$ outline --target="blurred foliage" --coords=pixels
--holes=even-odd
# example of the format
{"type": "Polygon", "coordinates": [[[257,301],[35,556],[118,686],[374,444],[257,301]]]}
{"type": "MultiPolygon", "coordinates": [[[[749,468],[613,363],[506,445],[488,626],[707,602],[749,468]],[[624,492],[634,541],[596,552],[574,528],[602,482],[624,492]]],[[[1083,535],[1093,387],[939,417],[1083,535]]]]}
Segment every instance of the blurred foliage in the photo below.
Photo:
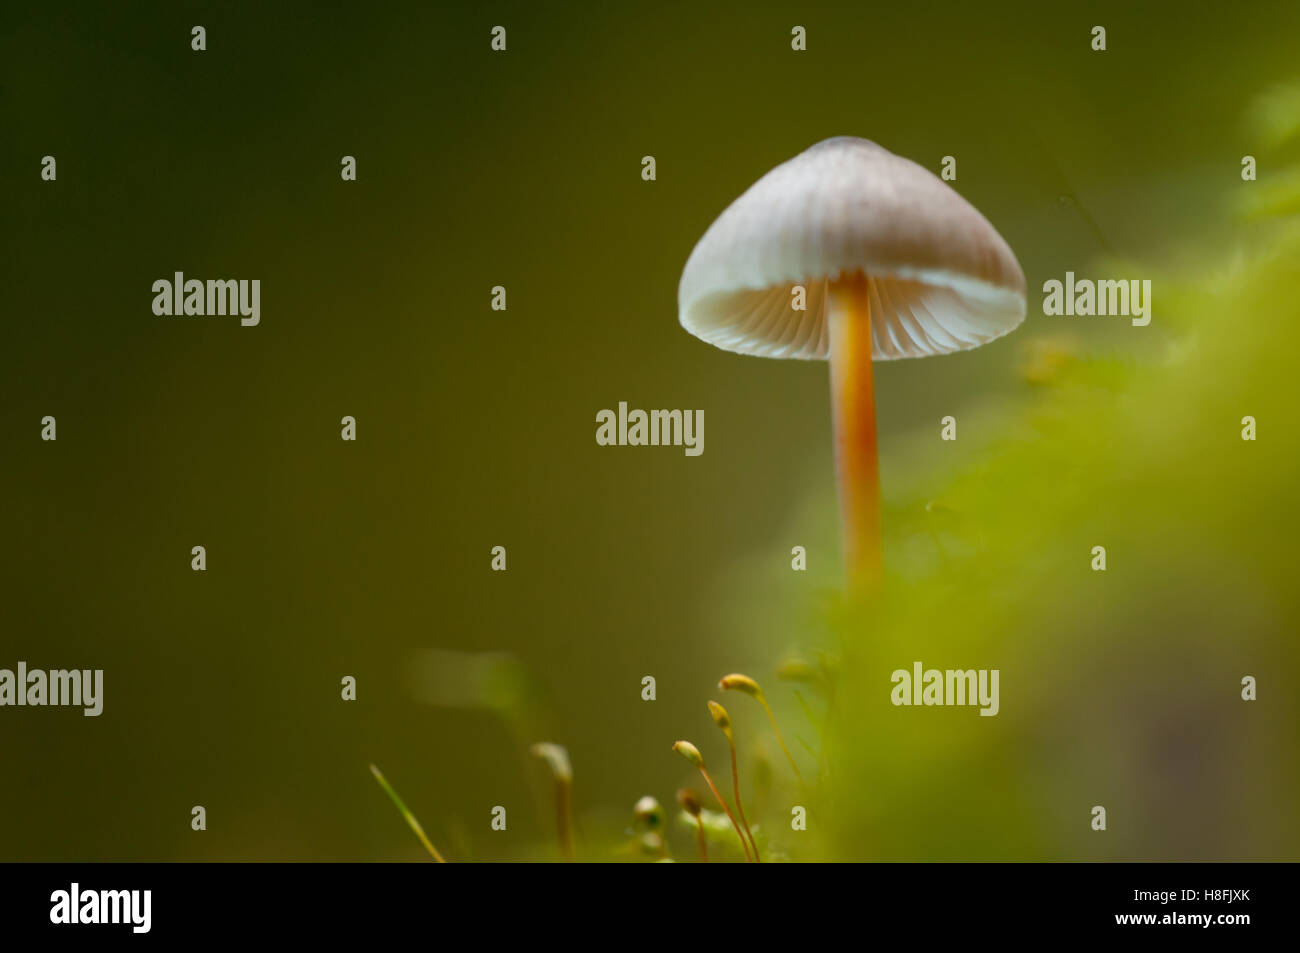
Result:
{"type": "MultiPolygon", "coordinates": [[[[1082,342],[1096,318],[1061,325],[1059,334],[1037,315],[1019,332],[1024,386],[1033,393],[1018,411],[999,405],[962,418],[958,442],[944,445],[927,430],[885,456],[887,593],[877,604],[853,607],[830,595],[817,615],[821,634],[839,656],[830,738],[829,834],[800,855],[887,859],[1296,859],[1300,852],[1297,703],[1299,599],[1295,579],[1297,445],[1293,370],[1300,338],[1300,308],[1293,291],[1300,251],[1295,202],[1274,200],[1300,180],[1297,170],[1274,171],[1241,186],[1244,217],[1270,212],[1270,228],[1206,252],[1199,272],[1163,275],[1135,262],[1103,272],[1153,277],[1155,318],[1148,328],[1124,327],[1137,340],[1132,348],[1087,349],[1082,342]],[[971,708],[896,708],[889,703],[890,673],[920,660],[928,667],[1001,670],[1001,713],[986,719],[971,708]],[[1108,832],[1089,829],[1092,805],[1108,808],[1108,832]],[[1241,701],[1241,678],[1258,678],[1259,701],[1241,701]],[[1091,570],[1091,548],[1107,547],[1107,571],[1091,570]],[[1245,416],[1257,420],[1258,440],[1241,439],[1245,416]]],[[[1279,115],[1276,102],[1299,103],[1295,90],[1270,93],[1271,143],[1279,148],[1295,134],[1300,108],[1279,115]]]]}

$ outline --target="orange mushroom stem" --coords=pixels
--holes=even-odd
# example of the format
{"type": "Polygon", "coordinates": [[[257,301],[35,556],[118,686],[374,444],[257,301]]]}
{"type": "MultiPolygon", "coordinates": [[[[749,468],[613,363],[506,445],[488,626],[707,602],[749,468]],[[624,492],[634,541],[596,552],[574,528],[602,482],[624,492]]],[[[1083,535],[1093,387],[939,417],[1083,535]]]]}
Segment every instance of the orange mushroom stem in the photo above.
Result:
{"type": "Polygon", "coordinates": [[[828,283],[826,299],[834,443],[844,539],[845,562],[850,587],[859,590],[878,586],[881,575],[880,514],[880,490],[873,373],[873,352],[868,278],[860,271],[828,283]]]}

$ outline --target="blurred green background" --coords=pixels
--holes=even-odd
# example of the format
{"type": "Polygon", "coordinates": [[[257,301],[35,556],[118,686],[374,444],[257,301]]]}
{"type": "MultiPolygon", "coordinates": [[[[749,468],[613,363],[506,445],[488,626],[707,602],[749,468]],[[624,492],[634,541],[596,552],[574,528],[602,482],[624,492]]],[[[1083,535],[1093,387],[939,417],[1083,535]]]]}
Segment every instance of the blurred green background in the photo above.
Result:
{"type": "MultiPolygon", "coordinates": [[[[731,696],[746,787],[772,765],[761,821],[775,852],[796,859],[1298,859],[1296,487],[1294,238],[1284,169],[1298,158],[1282,84],[1295,81],[1300,8],[1282,1],[1235,9],[1212,5],[573,5],[90,4],[8,10],[0,24],[0,164],[3,284],[0,667],[104,668],[106,710],[0,709],[0,858],[26,860],[420,859],[422,851],[366,770],[375,761],[452,860],[556,857],[544,773],[520,745],[550,739],[569,748],[582,856],[616,858],[636,798],[699,783],[669,745],[691,737],[725,778],[726,749],[704,706],[721,674],[744,670],[763,681],[812,786],[793,783],[755,705],[731,696]],[[863,135],[934,170],[955,155],[961,191],[1017,252],[1030,286],[1024,327],[972,353],[877,366],[890,597],[866,612],[842,605],[825,365],[748,359],[709,348],[677,326],[676,281],[693,244],[727,203],[772,166],[829,135],[863,135]],[[1154,319],[1146,329],[1115,318],[1044,318],[1040,287],[1065,274],[1153,279],[1154,319]],[[890,671],[925,665],[1001,669],[1001,714],[889,706],[890,671]],[[190,277],[262,279],[262,322],[153,316],[151,282],[180,270],[190,277]],[[618,405],[705,410],[705,453],[595,444],[596,411],[618,405]],[[455,673],[483,651],[511,660],[501,719],[455,673]],[[787,656],[828,659],[836,701],[826,700],[775,679],[787,656]],[[807,834],[782,833],[792,802],[810,807],[807,834]],[[1091,546],[1108,546],[1109,572],[1088,571],[1091,546]],[[958,417],[959,441],[939,442],[939,418],[958,417]],[[1259,678],[1259,701],[1238,700],[1242,675],[1259,678]],[[790,572],[791,546],[808,547],[808,572],[790,572]],[[1092,805],[1108,807],[1108,832],[1088,829],[1092,805]],[[1240,441],[1242,415],[1259,418],[1259,441],[1240,441]],[[1244,154],[1259,157],[1259,182],[1241,182],[1244,154]],[[508,547],[508,572],[489,571],[492,546],[508,547]],[[358,182],[339,181],[341,156],[357,157],[358,182]],[[508,27],[508,53],[488,49],[495,24],[508,27]],[[338,439],[343,414],[358,419],[357,443],[338,439]],[[58,442],[38,439],[45,414],[58,417],[58,442]],[[793,25],[808,28],[808,52],[789,50],[793,25]],[[488,828],[493,805],[508,807],[508,831],[488,828]],[[358,701],[339,700],[342,676],[358,678],[358,701]],[[656,156],[658,181],[641,181],[641,156],[656,156]],[[508,288],[508,312],[488,308],[496,284],[508,288]],[[207,28],[207,52],[189,49],[193,24],[207,28]],[[202,544],[209,570],[190,571],[190,547],[202,544]],[[1090,50],[1092,25],[1107,27],[1107,51],[1090,50]],[[57,182],[39,178],[45,154],[57,158],[57,182]],[[656,676],[658,700],[641,700],[642,676],[656,676]],[[199,803],[209,830],[189,829],[199,803]]],[[[690,857],[690,831],[674,827],[674,851],[690,857]]]]}

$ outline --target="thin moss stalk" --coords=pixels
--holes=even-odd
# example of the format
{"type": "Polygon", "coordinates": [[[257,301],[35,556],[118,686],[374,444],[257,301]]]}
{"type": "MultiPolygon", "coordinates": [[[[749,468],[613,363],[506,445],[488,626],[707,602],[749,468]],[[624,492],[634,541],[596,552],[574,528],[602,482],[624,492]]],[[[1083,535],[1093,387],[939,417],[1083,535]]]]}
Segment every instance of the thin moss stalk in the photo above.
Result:
{"type": "Polygon", "coordinates": [[[695,819],[697,827],[698,845],[701,863],[708,863],[707,841],[702,816],[702,810],[699,798],[696,793],[688,789],[680,789],[677,793],[678,802],[686,813],[695,819]]]}
{"type": "Polygon", "coordinates": [[[778,743],[785,754],[797,779],[803,784],[802,775],[795,762],[781,735],[772,710],[766,699],[762,689],[754,679],[742,674],[730,674],[720,680],[719,687],[723,690],[732,690],[739,691],[752,697],[761,705],[767,714],[778,743]]]}
{"type": "Polygon", "coordinates": [[[572,794],[573,774],[567,750],[561,746],[550,742],[544,742],[531,745],[531,753],[546,762],[554,780],[557,836],[561,853],[567,861],[574,861],[575,855],[572,820],[572,794]]]}
{"type": "Polygon", "coordinates": [[[741,844],[747,862],[753,862],[748,844],[737,820],[706,768],[703,758],[698,749],[692,743],[685,741],[679,741],[674,744],[673,749],[683,756],[686,760],[698,769],[712,793],[722,807],[736,832],[741,844]]]}
{"type": "Polygon", "coordinates": [[[388,795],[409,826],[435,861],[439,863],[446,863],[445,859],[429,840],[415,816],[411,813],[395,790],[387,781],[377,766],[372,763],[370,769],[380,786],[388,795]]]}
{"type": "Polygon", "coordinates": [[[756,841],[743,809],[738,774],[738,761],[731,720],[725,708],[717,702],[710,700],[707,704],[711,715],[728,740],[730,752],[734,794],[738,814],[753,851],[754,861],[761,863],[761,858],[756,841]]]}

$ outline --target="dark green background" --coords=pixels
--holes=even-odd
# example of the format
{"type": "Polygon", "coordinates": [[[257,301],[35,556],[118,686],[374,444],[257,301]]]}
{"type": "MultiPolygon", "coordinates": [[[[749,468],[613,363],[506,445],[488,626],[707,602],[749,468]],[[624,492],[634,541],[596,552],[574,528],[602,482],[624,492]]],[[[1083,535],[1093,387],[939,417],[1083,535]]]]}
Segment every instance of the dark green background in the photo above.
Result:
{"type": "MultiPolygon", "coordinates": [[[[1300,18],[1296,4],[1206,5],[660,4],[171,4],[11,6],[0,20],[0,255],[3,271],[0,666],[104,668],[105,714],[92,720],[71,709],[0,709],[0,856],[6,859],[372,859],[420,856],[365,768],[377,761],[436,840],[463,857],[526,857],[550,832],[507,731],[487,714],[417,705],[405,688],[411,655],[424,648],[515,653],[545,686],[552,738],[569,746],[577,774],[576,806],[587,830],[616,827],[647,790],[667,802],[686,775],[667,745],[709,730],[703,699],[724,671],[770,672],[783,646],[719,623],[720,580],[757,561],[780,567],[833,518],[826,366],[725,355],[678,327],[676,281],[694,242],[731,199],[772,166],[828,135],[864,135],[937,171],[942,155],[958,157],[957,189],[986,214],[1018,254],[1030,286],[1027,336],[1042,326],[1040,284],[1108,253],[1159,257],[1232,228],[1213,185],[1238,178],[1243,104],[1294,69],[1300,18]],[[623,399],[633,407],[705,409],[705,453],[597,447],[594,413],[623,399]],[[179,270],[197,278],[261,278],[262,320],[154,317],[150,284],[179,270]],[[487,829],[494,804],[511,809],[507,834],[487,829]],[[489,549],[508,546],[509,572],[489,572],[489,549]],[[360,700],[340,702],[339,679],[356,675],[360,700]],[[489,51],[489,30],[508,27],[508,53],[489,51]],[[358,182],[339,181],[341,156],[357,156],[358,182]],[[808,27],[808,52],[788,48],[793,24],[808,27]],[[357,443],[338,439],[343,414],[358,418],[357,443]],[[38,439],[43,415],[58,417],[58,442],[38,439]],[[494,284],[508,287],[508,312],[488,308],[494,284]],[[1107,26],[1108,51],[1089,50],[1092,25],[1107,26]],[[208,572],[189,570],[193,545],[207,546],[208,572]],[[644,674],[658,677],[659,701],[640,701],[644,674]],[[208,831],[189,830],[193,804],[207,807],[208,831]],[[58,182],[39,179],[44,154],[58,158],[58,182]],[[207,52],[190,51],[192,25],[207,27],[207,52]],[[641,156],[657,157],[658,181],[641,181],[641,156]]],[[[877,366],[886,491],[890,442],[991,395],[1015,401],[1015,336],[967,355],[877,366]]],[[[836,584],[839,555],[824,546],[797,584],[812,595],[836,584]]],[[[1151,342],[1101,322],[1072,330],[1139,349],[1151,342]]]]}

